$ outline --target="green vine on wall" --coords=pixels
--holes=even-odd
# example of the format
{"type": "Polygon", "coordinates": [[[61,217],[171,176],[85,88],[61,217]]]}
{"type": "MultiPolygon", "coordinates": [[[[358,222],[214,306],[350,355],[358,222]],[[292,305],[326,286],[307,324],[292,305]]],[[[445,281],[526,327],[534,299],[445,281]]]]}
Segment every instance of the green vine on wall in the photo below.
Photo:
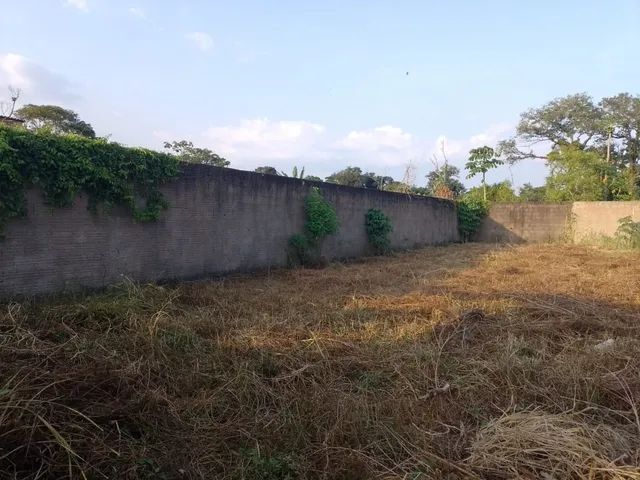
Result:
{"type": "Polygon", "coordinates": [[[125,206],[138,221],[155,220],[168,205],[158,187],[179,173],[179,164],[176,158],[170,155],[141,148],[130,148],[102,139],[91,139],[75,135],[61,135],[48,132],[33,132],[20,128],[0,125],[0,232],[11,218],[24,216],[26,212],[26,190],[33,186],[41,188],[46,204],[60,207],[70,205],[77,194],[83,192],[88,195],[90,210],[96,211],[99,205],[108,207],[119,205],[125,206]]]}
{"type": "Polygon", "coordinates": [[[461,238],[464,242],[469,241],[474,233],[476,233],[480,227],[482,220],[487,216],[489,209],[488,203],[482,200],[478,200],[469,198],[465,198],[457,203],[458,227],[461,238]]]}
{"type": "Polygon", "coordinates": [[[322,195],[319,188],[313,187],[305,200],[304,208],[306,217],[304,234],[297,234],[292,236],[289,241],[291,263],[306,265],[311,265],[320,263],[320,253],[322,242],[327,236],[336,233],[339,228],[338,218],[334,208],[322,195]]]}
{"type": "Polygon", "coordinates": [[[377,253],[381,254],[389,250],[390,244],[390,235],[393,230],[391,222],[388,216],[378,209],[369,209],[365,216],[365,225],[369,241],[377,253]]]}

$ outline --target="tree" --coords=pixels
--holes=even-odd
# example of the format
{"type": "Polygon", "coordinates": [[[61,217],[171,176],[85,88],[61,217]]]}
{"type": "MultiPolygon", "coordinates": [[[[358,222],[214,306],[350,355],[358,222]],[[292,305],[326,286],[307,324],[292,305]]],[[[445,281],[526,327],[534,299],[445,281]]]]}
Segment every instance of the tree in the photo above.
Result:
{"type": "Polygon", "coordinates": [[[469,173],[466,178],[471,178],[481,173],[482,178],[481,182],[483,190],[483,197],[485,201],[487,200],[486,191],[486,175],[487,171],[500,165],[504,162],[496,157],[494,149],[487,146],[471,149],[469,159],[465,166],[469,173]]]}
{"type": "Polygon", "coordinates": [[[230,163],[229,161],[208,149],[195,147],[191,141],[181,140],[182,141],[164,142],[164,148],[171,151],[180,161],[188,163],[211,165],[221,167],[227,167],[230,163]]]}
{"type": "Polygon", "coordinates": [[[349,166],[344,169],[334,173],[326,178],[326,182],[344,185],[372,189],[379,189],[383,190],[388,185],[394,182],[393,177],[378,175],[373,172],[367,172],[363,173],[359,167],[353,167],[349,166]]]}
{"type": "Polygon", "coordinates": [[[386,186],[394,182],[393,178],[389,176],[379,175],[373,172],[364,172],[361,177],[361,183],[364,188],[385,190],[386,186]]]}
{"type": "Polygon", "coordinates": [[[0,115],[10,118],[13,116],[17,102],[21,94],[21,90],[10,86],[8,88],[10,101],[6,102],[0,102],[0,115]]]}
{"type": "Polygon", "coordinates": [[[301,170],[298,170],[297,166],[294,166],[292,170],[291,178],[296,178],[303,179],[304,177],[304,173],[305,169],[303,166],[301,170]]]}
{"type": "MultiPolygon", "coordinates": [[[[585,151],[576,145],[563,145],[551,152],[548,156],[548,164],[550,168],[550,174],[547,178],[546,185],[546,198],[550,201],[595,201],[608,199],[607,181],[616,176],[615,169],[609,164],[595,151],[585,151]]],[[[615,179],[611,182],[615,185],[615,179]]]]}
{"type": "Polygon", "coordinates": [[[595,104],[590,96],[584,93],[579,93],[555,99],[539,108],[534,108],[522,113],[516,129],[516,137],[498,143],[497,154],[511,164],[520,160],[531,158],[546,158],[546,156],[535,154],[531,148],[532,145],[544,142],[549,143],[551,149],[563,145],[576,145],[583,149],[594,146],[603,139],[603,111],[601,107],[595,104]]]}
{"type": "Polygon", "coordinates": [[[279,175],[278,171],[273,167],[269,166],[264,166],[260,167],[257,167],[254,171],[254,172],[264,174],[275,175],[279,175]]]}
{"type": "Polygon", "coordinates": [[[26,127],[33,130],[46,129],[58,134],[75,134],[91,138],[95,138],[95,132],[92,126],[88,123],[81,120],[76,112],[54,105],[38,105],[28,104],[16,111],[15,114],[17,118],[24,120],[26,127]]]}
{"type": "Polygon", "coordinates": [[[358,167],[353,167],[349,166],[344,169],[334,173],[326,178],[326,182],[355,187],[363,187],[362,178],[362,170],[358,167]]]}
{"type": "Polygon", "coordinates": [[[458,167],[450,165],[446,162],[441,166],[436,165],[434,169],[426,175],[427,185],[426,187],[429,193],[436,196],[442,191],[443,187],[450,191],[454,198],[463,194],[466,190],[466,188],[458,178],[460,173],[460,171],[458,167]]]}
{"type": "Polygon", "coordinates": [[[634,199],[639,197],[640,177],[638,173],[638,164],[640,160],[640,97],[631,95],[627,93],[622,93],[615,96],[602,98],[600,104],[604,117],[604,126],[607,136],[606,144],[607,158],[610,164],[619,162],[621,170],[626,165],[626,174],[628,197],[634,199]],[[611,148],[615,150],[612,158],[611,154],[611,148]],[[612,141],[618,143],[612,145],[612,141]]]}
{"type": "Polygon", "coordinates": [[[305,180],[321,182],[323,181],[320,177],[312,175],[308,175],[304,177],[305,180]]]}
{"type": "Polygon", "coordinates": [[[401,193],[411,193],[412,189],[412,186],[402,182],[396,181],[386,184],[384,190],[387,191],[401,193]]]}
{"type": "Polygon", "coordinates": [[[470,199],[474,201],[488,201],[496,203],[518,202],[518,198],[515,193],[510,182],[505,180],[505,181],[493,184],[487,185],[484,188],[476,187],[471,188],[464,196],[465,199],[470,199]]]}
{"type": "Polygon", "coordinates": [[[546,195],[546,188],[543,186],[534,187],[529,183],[525,183],[520,189],[519,193],[519,197],[520,201],[527,202],[544,202],[546,195]]]}

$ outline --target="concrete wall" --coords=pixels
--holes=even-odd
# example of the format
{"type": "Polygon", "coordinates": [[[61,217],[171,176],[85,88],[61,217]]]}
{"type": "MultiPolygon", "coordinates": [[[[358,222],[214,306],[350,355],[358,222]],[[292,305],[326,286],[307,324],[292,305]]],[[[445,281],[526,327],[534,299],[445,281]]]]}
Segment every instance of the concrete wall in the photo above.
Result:
{"type": "Polygon", "coordinates": [[[80,195],[71,208],[51,208],[44,205],[39,191],[28,191],[28,216],[10,222],[0,243],[0,296],[41,294],[73,289],[103,287],[127,277],[139,281],[192,278],[238,271],[245,271],[287,265],[286,247],[290,236],[303,231],[304,219],[303,202],[312,185],[320,185],[325,197],[335,206],[341,225],[339,233],[327,239],[323,252],[329,259],[355,257],[370,253],[364,223],[364,215],[369,208],[380,208],[390,217],[394,227],[391,237],[394,249],[458,241],[456,210],[453,203],[446,200],[353,188],[207,166],[186,166],[180,178],[164,187],[163,191],[171,205],[156,222],[141,224],[135,222],[128,213],[118,212],[92,214],[86,209],[87,199],[80,195]]]}
{"type": "Polygon", "coordinates": [[[629,201],[627,202],[574,202],[572,211],[573,215],[573,221],[574,241],[581,241],[586,240],[590,237],[595,237],[603,235],[610,236],[614,235],[618,227],[618,223],[619,219],[630,215],[635,222],[640,222],[640,201],[629,201]]]}
{"type": "Polygon", "coordinates": [[[483,221],[479,230],[474,237],[474,241],[505,243],[538,242],[547,242],[560,240],[565,237],[569,224],[571,209],[571,203],[562,204],[506,203],[504,204],[495,204],[491,207],[488,215],[483,221]]]}
{"type": "Polygon", "coordinates": [[[579,202],[560,204],[532,204],[526,203],[496,204],[491,207],[489,214],[483,221],[479,230],[474,237],[474,241],[506,243],[535,242],[545,242],[561,240],[584,241],[592,237],[605,236],[613,236],[617,230],[619,219],[630,215],[635,222],[640,222],[640,201],[618,202],[579,202]]]}

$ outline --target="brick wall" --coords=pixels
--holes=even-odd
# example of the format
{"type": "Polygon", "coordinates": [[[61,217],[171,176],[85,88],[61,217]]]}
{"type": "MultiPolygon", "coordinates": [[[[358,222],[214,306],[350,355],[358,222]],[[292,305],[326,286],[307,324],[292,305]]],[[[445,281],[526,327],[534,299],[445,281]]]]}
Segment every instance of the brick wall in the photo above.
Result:
{"type": "Polygon", "coordinates": [[[480,229],[474,237],[474,241],[506,243],[535,242],[545,242],[561,240],[569,240],[580,242],[601,236],[613,236],[617,229],[619,219],[630,215],[635,222],[640,221],[640,201],[610,201],[608,202],[579,202],[560,204],[531,204],[527,203],[495,204],[490,208],[489,214],[483,221],[480,229]]]}
{"type": "Polygon", "coordinates": [[[484,219],[478,232],[474,237],[474,241],[487,242],[510,243],[533,242],[547,242],[560,240],[566,235],[571,213],[571,204],[542,204],[520,203],[506,204],[495,204],[490,208],[489,215],[484,219]]]}
{"type": "Polygon", "coordinates": [[[38,191],[28,191],[28,214],[26,218],[11,221],[0,241],[0,296],[43,294],[83,288],[99,288],[119,281],[126,277],[139,281],[194,278],[231,272],[285,266],[287,242],[290,236],[303,230],[304,221],[303,202],[312,185],[320,185],[324,195],[336,208],[341,226],[339,233],[327,239],[323,253],[330,259],[356,257],[370,253],[364,226],[364,215],[369,208],[380,208],[390,217],[394,227],[391,237],[393,248],[412,248],[418,246],[458,241],[455,205],[446,200],[353,188],[221,168],[197,165],[185,167],[180,178],[163,188],[171,206],[157,222],[137,224],[128,213],[116,211],[94,215],[86,209],[86,198],[79,196],[71,208],[53,208],[45,206],[38,191]]]}

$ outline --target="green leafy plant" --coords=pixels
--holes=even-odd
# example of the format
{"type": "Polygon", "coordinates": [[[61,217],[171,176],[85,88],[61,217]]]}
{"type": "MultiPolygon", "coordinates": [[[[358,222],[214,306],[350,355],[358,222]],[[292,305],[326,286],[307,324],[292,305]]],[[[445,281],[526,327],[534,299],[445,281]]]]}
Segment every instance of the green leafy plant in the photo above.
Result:
{"type": "Polygon", "coordinates": [[[303,234],[295,234],[289,238],[289,263],[295,265],[307,265],[311,263],[311,256],[309,243],[306,236],[303,234]]]}
{"type": "Polygon", "coordinates": [[[472,198],[465,198],[457,203],[458,227],[461,238],[464,242],[469,241],[471,237],[479,228],[483,219],[488,213],[489,208],[488,203],[483,201],[472,198]]]}
{"type": "Polygon", "coordinates": [[[365,224],[369,242],[373,246],[377,253],[383,253],[389,250],[390,244],[390,234],[393,230],[391,222],[388,216],[378,209],[370,209],[365,216],[365,224]]]}
{"type": "Polygon", "coordinates": [[[618,227],[615,234],[615,238],[621,247],[626,248],[640,248],[640,222],[634,222],[631,216],[627,216],[618,220],[618,227]]]}
{"type": "Polygon", "coordinates": [[[248,480],[293,480],[299,478],[299,470],[298,461],[291,454],[279,454],[268,456],[262,455],[258,449],[253,448],[249,449],[243,449],[241,452],[243,459],[244,466],[241,478],[248,480]]]}
{"type": "Polygon", "coordinates": [[[493,148],[486,146],[470,149],[468,162],[466,163],[465,168],[469,173],[466,178],[471,178],[479,174],[481,175],[481,181],[483,192],[483,200],[487,201],[486,190],[486,173],[491,169],[495,168],[503,163],[502,159],[497,158],[495,150],[493,148]]]}
{"type": "Polygon", "coordinates": [[[83,192],[89,197],[89,210],[96,211],[99,205],[109,206],[121,205],[128,209],[137,221],[156,220],[168,204],[159,189],[162,184],[179,173],[179,161],[173,156],[141,148],[130,148],[102,139],[92,139],[77,135],[60,135],[47,130],[35,131],[0,125],[0,231],[9,219],[24,216],[26,212],[25,191],[34,185],[42,190],[46,204],[60,207],[70,205],[78,193],[83,192]]]}
{"type": "Polygon", "coordinates": [[[339,228],[339,224],[335,210],[331,204],[325,200],[318,187],[313,187],[305,200],[305,212],[307,220],[305,224],[305,230],[307,237],[311,243],[316,243],[328,235],[336,233],[339,228]]]}
{"type": "Polygon", "coordinates": [[[291,237],[289,241],[290,253],[289,258],[291,263],[306,265],[310,265],[320,263],[320,253],[322,242],[326,236],[336,233],[339,228],[339,224],[336,212],[332,205],[323,197],[320,191],[317,187],[313,187],[306,198],[304,207],[306,218],[304,234],[297,234],[291,237]]]}

